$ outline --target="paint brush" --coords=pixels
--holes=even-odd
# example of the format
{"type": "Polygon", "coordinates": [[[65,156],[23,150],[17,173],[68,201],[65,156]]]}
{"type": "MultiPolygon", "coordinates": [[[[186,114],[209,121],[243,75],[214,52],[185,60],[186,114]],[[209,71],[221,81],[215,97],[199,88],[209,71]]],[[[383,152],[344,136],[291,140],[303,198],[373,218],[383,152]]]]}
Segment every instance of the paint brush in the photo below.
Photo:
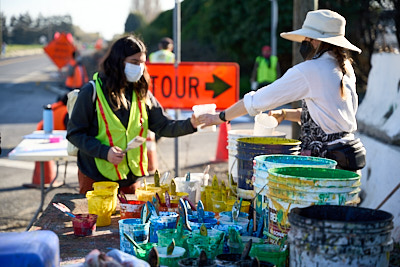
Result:
{"type": "Polygon", "coordinates": [[[134,239],[129,236],[129,235],[124,232],[123,234],[126,239],[139,250],[142,252],[140,253],[145,253],[145,250],[140,247],[135,241],[134,239]]]}
{"type": "Polygon", "coordinates": [[[131,140],[127,145],[127,147],[124,151],[123,149],[123,153],[125,153],[130,150],[140,146],[141,145],[146,141],[146,138],[139,136],[137,136],[131,140]]]}
{"type": "Polygon", "coordinates": [[[70,217],[74,218],[76,217],[75,215],[71,213],[71,211],[68,207],[61,203],[52,203],[54,207],[55,207],[61,211],[63,212],[70,217]]]}
{"type": "Polygon", "coordinates": [[[166,171],[163,175],[160,180],[160,184],[164,184],[164,183],[168,178],[170,175],[170,171],[166,171]]]}

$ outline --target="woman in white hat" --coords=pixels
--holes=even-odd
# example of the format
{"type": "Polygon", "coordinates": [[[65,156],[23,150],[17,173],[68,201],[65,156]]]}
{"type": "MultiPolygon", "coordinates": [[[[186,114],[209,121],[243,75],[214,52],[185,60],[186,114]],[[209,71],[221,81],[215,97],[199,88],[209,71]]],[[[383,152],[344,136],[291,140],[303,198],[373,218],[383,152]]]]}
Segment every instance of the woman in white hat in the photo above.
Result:
{"type": "Polygon", "coordinates": [[[357,125],[355,116],[358,106],[358,97],[356,93],[356,79],[349,55],[349,50],[361,53],[361,50],[349,42],[345,37],[345,29],[346,19],[337,13],[329,10],[318,10],[308,12],[305,20],[301,29],[285,33],[281,33],[281,37],[296,42],[301,42],[300,52],[305,61],[290,68],[282,77],[271,84],[256,91],[252,91],[245,95],[243,99],[239,101],[221,113],[214,115],[207,114],[198,118],[200,123],[207,125],[216,125],[246,114],[254,116],[269,109],[269,114],[275,116],[280,123],[284,119],[296,122],[301,122],[301,133],[299,138],[302,142],[302,154],[321,157],[325,157],[328,144],[336,141],[353,140],[357,125]],[[278,107],[302,99],[302,108],[296,109],[271,110],[278,107]]]}

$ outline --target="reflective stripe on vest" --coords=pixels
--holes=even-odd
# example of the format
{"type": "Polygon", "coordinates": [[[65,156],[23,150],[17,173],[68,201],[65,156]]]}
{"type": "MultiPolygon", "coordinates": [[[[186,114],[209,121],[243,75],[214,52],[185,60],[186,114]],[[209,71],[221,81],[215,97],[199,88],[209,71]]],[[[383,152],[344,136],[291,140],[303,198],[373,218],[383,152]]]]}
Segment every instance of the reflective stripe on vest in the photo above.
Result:
{"type": "Polygon", "coordinates": [[[276,67],[277,67],[278,58],[275,56],[270,56],[269,61],[270,64],[267,64],[267,60],[263,57],[259,55],[256,59],[256,60],[258,64],[257,75],[257,81],[258,83],[267,82],[271,83],[276,80],[277,76],[277,71],[276,67]]]}
{"type": "MultiPolygon", "coordinates": [[[[96,83],[97,100],[96,103],[99,128],[96,138],[103,144],[110,146],[117,146],[124,150],[127,146],[127,143],[135,137],[139,135],[146,138],[148,126],[148,118],[145,106],[144,101],[137,101],[136,93],[133,93],[132,98],[132,104],[130,110],[129,121],[126,129],[111,109],[103,93],[99,79],[97,79],[97,73],[93,76],[96,83]]],[[[142,145],[134,149],[129,150],[121,163],[115,165],[105,160],[99,158],[95,158],[96,165],[100,173],[105,177],[113,181],[115,181],[127,178],[127,174],[131,171],[136,176],[142,176],[147,175],[148,160],[146,156],[147,152],[146,143],[143,143],[142,145]]]]}

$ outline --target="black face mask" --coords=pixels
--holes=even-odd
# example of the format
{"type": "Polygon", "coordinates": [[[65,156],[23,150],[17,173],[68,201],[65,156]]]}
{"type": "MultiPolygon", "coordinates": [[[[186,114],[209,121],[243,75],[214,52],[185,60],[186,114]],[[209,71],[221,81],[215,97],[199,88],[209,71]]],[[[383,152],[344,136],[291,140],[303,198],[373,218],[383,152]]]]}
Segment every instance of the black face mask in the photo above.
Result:
{"type": "Polygon", "coordinates": [[[306,60],[309,55],[313,50],[313,46],[312,46],[311,42],[307,41],[302,41],[299,51],[304,60],[306,60]]]}

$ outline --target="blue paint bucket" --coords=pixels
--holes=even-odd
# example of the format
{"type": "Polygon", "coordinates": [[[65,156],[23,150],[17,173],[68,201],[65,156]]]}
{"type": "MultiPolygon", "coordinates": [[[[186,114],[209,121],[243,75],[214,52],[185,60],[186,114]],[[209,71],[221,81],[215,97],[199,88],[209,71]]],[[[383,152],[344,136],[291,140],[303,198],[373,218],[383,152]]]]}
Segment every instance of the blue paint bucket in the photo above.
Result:
{"type": "Polygon", "coordinates": [[[197,230],[200,229],[201,225],[204,223],[207,229],[210,229],[219,222],[218,221],[216,218],[205,218],[202,223],[198,222],[198,219],[194,219],[188,222],[193,230],[197,230]]]}
{"type": "Polygon", "coordinates": [[[261,155],[278,154],[288,154],[297,155],[300,150],[300,146],[301,142],[299,140],[282,138],[266,137],[247,137],[237,139],[237,153],[236,157],[238,162],[237,166],[238,168],[238,188],[244,190],[254,190],[252,179],[253,175],[253,161],[254,157],[261,155]]]}
{"type": "Polygon", "coordinates": [[[160,212],[159,216],[158,217],[150,218],[150,231],[149,238],[150,242],[157,243],[158,241],[157,231],[163,229],[168,229],[176,228],[177,218],[178,218],[178,214],[174,212],[160,212]]]}
{"type": "Polygon", "coordinates": [[[149,239],[149,228],[150,224],[148,223],[143,224],[141,219],[124,219],[118,221],[119,225],[120,243],[120,250],[129,254],[135,255],[134,246],[128,241],[124,235],[124,232],[137,242],[135,243],[142,244],[146,244],[149,239]]]}

